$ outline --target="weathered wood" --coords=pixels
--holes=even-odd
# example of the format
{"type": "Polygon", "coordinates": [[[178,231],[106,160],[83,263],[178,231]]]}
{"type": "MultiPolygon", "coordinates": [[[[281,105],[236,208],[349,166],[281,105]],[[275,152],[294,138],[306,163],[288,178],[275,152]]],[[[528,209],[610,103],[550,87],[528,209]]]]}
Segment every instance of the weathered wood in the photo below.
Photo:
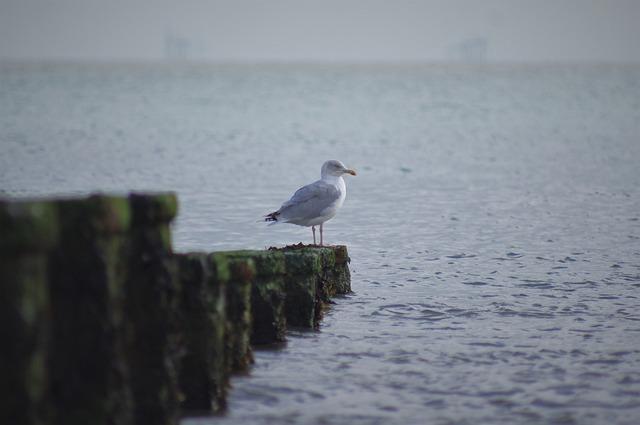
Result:
{"type": "Polygon", "coordinates": [[[337,295],[343,295],[351,293],[351,280],[350,271],[348,266],[350,259],[347,248],[344,244],[323,248],[332,251],[325,259],[324,267],[325,273],[325,281],[324,290],[327,296],[331,297],[337,295]]]}
{"type": "Polygon", "coordinates": [[[49,303],[47,281],[47,251],[57,241],[57,221],[54,207],[48,202],[0,202],[0,362],[3,372],[0,381],[0,424],[29,425],[45,424],[49,422],[46,398],[48,381],[46,372],[47,336],[49,330],[49,303]]]}
{"type": "Polygon", "coordinates": [[[134,403],[134,419],[136,424],[170,425],[177,423],[179,402],[178,379],[179,347],[177,339],[180,331],[176,328],[178,322],[179,290],[176,277],[176,264],[172,256],[171,238],[169,224],[177,213],[177,202],[174,194],[161,194],[149,195],[133,194],[128,197],[132,211],[132,226],[130,237],[126,291],[125,313],[127,325],[125,331],[127,361],[129,366],[134,403]]]}
{"type": "Polygon", "coordinates": [[[50,396],[53,409],[51,424],[130,424],[132,420],[131,398],[128,373],[124,356],[122,336],[124,286],[127,266],[123,254],[130,222],[130,209],[125,199],[105,196],[93,196],[86,199],[63,200],[57,202],[60,231],[60,238],[50,257],[49,281],[52,335],[50,340],[48,362],[50,396]]]}
{"type": "Polygon", "coordinates": [[[318,291],[321,283],[323,269],[321,253],[317,249],[311,248],[289,250],[283,249],[286,262],[286,292],[285,309],[287,325],[308,328],[313,328],[317,327],[321,312],[321,301],[318,295],[318,291]]]}
{"type": "Polygon", "coordinates": [[[226,393],[229,377],[225,363],[225,342],[226,298],[225,289],[230,276],[227,261],[221,256],[210,255],[203,253],[177,254],[181,298],[180,309],[180,325],[185,353],[181,360],[179,381],[182,398],[181,406],[183,414],[197,414],[223,411],[226,406],[226,393]]]}
{"type": "Polygon", "coordinates": [[[228,373],[242,373],[247,372],[250,365],[253,361],[252,349],[250,343],[252,328],[252,311],[251,307],[252,283],[255,276],[255,265],[251,259],[229,256],[223,252],[210,254],[214,257],[223,257],[228,264],[230,275],[226,289],[225,353],[225,365],[228,373]]]}
{"type": "Polygon", "coordinates": [[[324,311],[331,302],[331,298],[336,295],[347,294],[351,292],[348,252],[346,246],[311,246],[299,244],[282,248],[273,248],[269,250],[283,252],[286,260],[286,297],[285,308],[288,325],[311,328],[317,327],[324,311]]]}
{"type": "Polygon", "coordinates": [[[285,341],[286,319],[284,310],[285,290],[285,264],[284,253],[277,251],[262,251],[245,250],[228,252],[225,254],[232,258],[244,258],[252,260],[255,265],[255,276],[252,282],[251,309],[253,318],[252,323],[251,343],[255,345],[271,344],[285,341]]]}
{"type": "Polygon", "coordinates": [[[180,407],[185,414],[224,411],[230,373],[246,372],[253,359],[251,346],[284,342],[287,325],[314,329],[332,296],[351,292],[348,252],[346,246],[322,247],[299,245],[264,251],[252,250],[172,255],[170,224],[178,209],[175,194],[135,194],[125,197],[92,196],[88,198],[47,202],[0,202],[0,341],[10,341],[0,347],[0,363],[12,366],[0,385],[0,423],[25,424],[142,424],[175,425],[178,421],[180,407]]]}

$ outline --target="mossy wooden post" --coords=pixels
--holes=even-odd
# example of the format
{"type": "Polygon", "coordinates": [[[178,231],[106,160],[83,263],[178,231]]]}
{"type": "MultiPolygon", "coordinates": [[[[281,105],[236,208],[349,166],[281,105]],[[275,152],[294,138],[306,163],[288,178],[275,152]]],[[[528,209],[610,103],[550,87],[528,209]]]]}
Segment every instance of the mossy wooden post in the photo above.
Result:
{"type": "Polygon", "coordinates": [[[48,313],[49,309],[47,279],[47,252],[56,241],[57,227],[54,208],[51,204],[42,202],[0,202],[0,362],[3,372],[0,378],[0,424],[31,425],[48,423],[45,400],[47,385],[45,364],[46,354],[46,339],[49,321],[48,313]]]}
{"type": "Polygon", "coordinates": [[[53,405],[53,415],[51,423],[63,425],[110,424],[128,424],[132,423],[131,396],[121,336],[123,305],[123,288],[126,270],[123,252],[130,223],[130,209],[125,198],[96,196],[90,198],[57,201],[60,232],[59,242],[51,254],[49,279],[50,287],[52,333],[48,358],[51,400],[53,405]]]}
{"type": "Polygon", "coordinates": [[[136,424],[168,425],[177,423],[179,402],[177,381],[178,345],[176,339],[178,333],[176,328],[179,297],[175,273],[176,265],[172,255],[170,223],[177,213],[177,200],[173,193],[148,195],[134,194],[129,196],[132,213],[132,228],[130,234],[129,259],[129,273],[126,289],[126,349],[134,399],[134,419],[136,424]]]}
{"type": "Polygon", "coordinates": [[[230,256],[225,253],[212,253],[213,257],[222,257],[227,261],[230,275],[226,288],[226,301],[225,342],[225,361],[227,373],[245,373],[253,361],[253,356],[250,342],[252,326],[252,315],[251,306],[252,284],[255,274],[255,266],[252,260],[248,258],[241,258],[230,256]]]}
{"type": "Polygon", "coordinates": [[[320,301],[317,293],[323,271],[321,254],[316,248],[291,249],[283,248],[286,265],[286,293],[285,308],[287,325],[309,328],[317,327],[320,317],[321,310],[320,301]]]}
{"type": "Polygon", "coordinates": [[[333,276],[336,294],[344,295],[352,292],[351,285],[351,276],[349,267],[350,259],[346,245],[337,245],[331,249],[333,249],[335,257],[335,264],[333,276]]]}
{"type": "Polygon", "coordinates": [[[200,253],[177,254],[181,298],[180,307],[181,325],[185,354],[181,360],[179,383],[183,398],[181,405],[183,415],[220,412],[226,407],[226,391],[228,384],[228,376],[225,365],[225,337],[226,303],[225,288],[229,278],[229,271],[227,261],[223,256],[200,253]]]}
{"type": "Polygon", "coordinates": [[[284,308],[285,294],[285,285],[284,281],[285,267],[284,253],[277,251],[255,251],[247,250],[232,252],[228,255],[239,258],[250,258],[255,264],[256,275],[252,283],[251,305],[252,315],[252,326],[251,343],[255,345],[271,344],[285,341],[286,321],[284,308]]]}
{"type": "Polygon", "coordinates": [[[326,298],[351,293],[351,286],[350,271],[348,265],[350,260],[346,246],[341,245],[326,247],[316,249],[322,250],[322,259],[324,272],[322,288],[321,287],[322,296],[326,298]]]}
{"type": "Polygon", "coordinates": [[[327,305],[331,303],[331,298],[340,294],[347,294],[351,292],[350,280],[349,259],[346,246],[305,246],[300,244],[281,248],[271,248],[270,251],[278,251],[284,253],[286,261],[286,300],[285,307],[288,325],[303,327],[316,327],[327,305]]]}

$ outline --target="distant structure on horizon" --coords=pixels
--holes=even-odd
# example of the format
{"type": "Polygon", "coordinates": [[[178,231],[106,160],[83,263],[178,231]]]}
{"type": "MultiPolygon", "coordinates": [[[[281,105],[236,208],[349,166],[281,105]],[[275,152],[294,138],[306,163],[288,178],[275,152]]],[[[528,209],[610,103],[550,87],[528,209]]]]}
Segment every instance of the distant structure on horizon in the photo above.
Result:
{"type": "Polygon", "coordinates": [[[200,59],[204,57],[204,51],[202,43],[193,40],[188,37],[177,34],[171,31],[165,31],[164,34],[163,47],[164,59],[171,61],[182,61],[194,59],[200,59]]]}
{"type": "Polygon", "coordinates": [[[447,48],[446,57],[451,60],[465,62],[484,62],[487,60],[488,48],[489,43],[486,37],[472,37],[451,45],[447,48]]]}

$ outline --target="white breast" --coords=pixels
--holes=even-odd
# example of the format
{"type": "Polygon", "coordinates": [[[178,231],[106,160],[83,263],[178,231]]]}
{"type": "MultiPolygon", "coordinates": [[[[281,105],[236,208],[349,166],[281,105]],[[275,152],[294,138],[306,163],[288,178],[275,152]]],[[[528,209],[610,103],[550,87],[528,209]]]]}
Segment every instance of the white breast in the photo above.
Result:
{"type": "Polygon", "coordinates": [[[339,198],[335,201],[328,207],[321,212],[321,216],[320,221],[316,224],[319,224],[330,219],[334,217],[339,209],[343,204],[346,197],[346,186],[343,178],[341,176],[330,182],[338,189],[340,194],[339,198]]]}

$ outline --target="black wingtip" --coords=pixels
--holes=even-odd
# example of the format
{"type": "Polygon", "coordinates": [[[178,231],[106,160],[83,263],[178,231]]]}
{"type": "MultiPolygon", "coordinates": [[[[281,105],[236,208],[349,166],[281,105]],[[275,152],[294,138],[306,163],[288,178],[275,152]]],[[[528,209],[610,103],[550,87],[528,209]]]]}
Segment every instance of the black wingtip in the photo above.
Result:
{"type": "Polygon", "coordinates": [[[276,222],[278,221],[277,217],[279,214],[280,213],[276,211],[265,216],[265,222],[276,222]]]}

